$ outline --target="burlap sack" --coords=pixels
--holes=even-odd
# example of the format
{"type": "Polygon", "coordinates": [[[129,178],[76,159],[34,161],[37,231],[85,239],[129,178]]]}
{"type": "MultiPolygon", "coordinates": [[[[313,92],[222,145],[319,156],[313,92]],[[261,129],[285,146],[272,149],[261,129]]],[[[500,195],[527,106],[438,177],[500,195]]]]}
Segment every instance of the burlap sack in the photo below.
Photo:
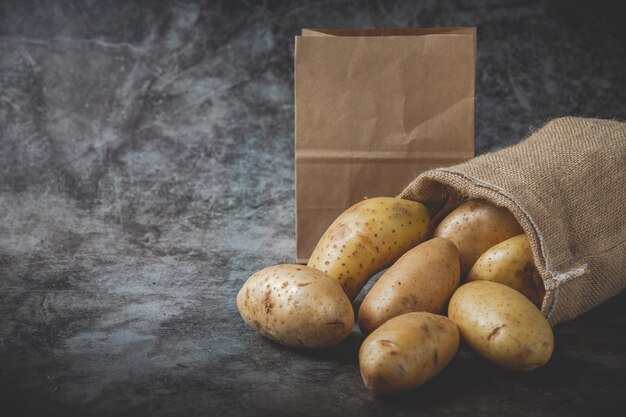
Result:
{"type": "Polygon", "coordinates": [[[552,325],[576,317],[622,291],[626,285],[626,123],[615,121],[567,117],[553,120],[519,144],[493,153],[483,155],[464,163],[450,167],[431,170],[420,175],[403,190],[399,197],[420,201],[431,207],[436,218],[441,218],[461,201],[472,198],[481,198],[508,209],[517,219],[529,237],[537,267],[545,284],[546,294],[541,310],[552,325]]]}

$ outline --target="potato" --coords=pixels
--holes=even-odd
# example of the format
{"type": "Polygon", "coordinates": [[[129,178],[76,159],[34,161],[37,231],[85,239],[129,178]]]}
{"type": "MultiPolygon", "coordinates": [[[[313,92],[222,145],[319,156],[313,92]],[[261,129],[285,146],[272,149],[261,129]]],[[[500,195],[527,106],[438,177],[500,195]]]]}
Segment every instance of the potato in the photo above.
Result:
{"type": "Polygon", "coordinates": [[[508,286],[523,294],[537,306],[541,307],[545,291],[540,275],[534,265],[532,251],[526,234],[522,234],[506,240],[494,246],[481,255],[468,274],[467,281],[484,280],[497,282],[508,286]]]}
{"type": "Polygon", "coordinates": [[[410,312],[424,311],[432,313],[441,313],[446,307],[453,293],[459,285],[460,277],[460,262],[459,253],[455,245],[448,240],[441,238],[435,238],[425,242],[410,250],[397,260],[381,277],[373,286],[363,301],[359,310],[359,326],[364,333],[369,333],[391,318],[410,312]]]}
{"type": "Polygon", "coordinates": [[[458,325],[463,338],[472,349],[493,363],[507,369],[518,371],[529,371],[542,366],[550,360],[554,345],[554,340],[551,327],[536,306],[519,292],[502,284],[489,281],[474,281],[461,286],[452,297],[448,309],[449,318],[458,325]]]}
{"type": "Polygon", "coordinates": [[[459,332],[457,326],[446,317],[424,312],[413,312],[392,318],[377,329],[366,338],[359,351],[359,360],[362,379],[367,388],[379,394],[386,394],[414,389],[422,385],[441,371],[451,361],[459,346],[459,332]]]}
{"type": "Polygon", "coordinates": [[[301,348],[317,348],[332,345],[341,341],[350,333],[354,323],[354,312],[350,302],[335,279],[315,269],[304,266],[287,264],[268,267],[252,275],[243,286],[237,295],[237,305],[240,313],[246,324],[268,338],[286,346],[301,348]]]}
{"type": "Polygon", "coordinates": [[[333,222],[321,238],[313,252],[307,265],[322,271],[337,279],[350,300],[353,300],[372,275],[392,263],[408,250],[416,245],[424,239],[428,231],[429,216],[427,208],[421,203],[390,197],[378,197],[361,201],[345,211],[333,222]]]}
{"type": "Polygon", "coordinates": [[[461,260],[461,273],[465,275],[481,255],[488,249],[496,244],[516,235],[523,233],[521,227],[507,209],[495,206],[485,201],[479,200],[473,200],[462,204],[446,216],[435,229],[434,237],[441,237],[451,240],[459,249],[461,260]]]}

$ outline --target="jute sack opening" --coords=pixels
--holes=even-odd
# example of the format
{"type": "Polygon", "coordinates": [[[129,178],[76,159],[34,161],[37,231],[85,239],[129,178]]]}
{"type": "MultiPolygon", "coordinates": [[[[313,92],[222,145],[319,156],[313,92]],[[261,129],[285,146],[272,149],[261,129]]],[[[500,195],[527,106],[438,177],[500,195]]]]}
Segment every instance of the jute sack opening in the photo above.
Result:
{"type": "Polygon", "coordinates": [[[420,175],[403,190],[399,197],[423,202],[433,210],[435,219],[440,219],[462,201],[479,198],[508,209],[517,219],[529,238],[536,265],[547,290],[541,310],[552,325],[578,316],[621,292],[626,286],[626,123],[606,120],[566,117],[553,120],[517,145],[475,158],[459,165],[427,171],[420,175]]]}

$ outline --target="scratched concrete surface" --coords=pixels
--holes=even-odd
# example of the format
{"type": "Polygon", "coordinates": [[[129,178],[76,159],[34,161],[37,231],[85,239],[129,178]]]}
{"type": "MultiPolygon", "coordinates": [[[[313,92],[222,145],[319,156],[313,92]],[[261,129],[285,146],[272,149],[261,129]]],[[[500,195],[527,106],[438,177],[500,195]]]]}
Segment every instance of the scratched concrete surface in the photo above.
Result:
{"type": "Polygon", "coordinates": [[[479,154],[514,143],[554,116],[626,117],[626,46],[623,25],[624,7],[602,2],[504,2],[246,1],[143,1],[35,2],[17,0],[0,2],[0,414],[4,416],[235,415],[351,416],[466,415],[486,416],[611,415],[626,407],[626,308],[623,294],[596,310],[556,329],[557,348],[552,363],[532,374],[511,374],[489,366],[464,349],[441,376],[416,393],[385,400],[371,395],[362,387],[355,356],[362,338],[356,330],[342,346],[318,352],[294,352],[268,342],[245,327],[236,310],[234,298],[245,277],[265,265],[291,261],[294,248],[292,37],[303,27],[479,26],[476,145],[479,154]]]}

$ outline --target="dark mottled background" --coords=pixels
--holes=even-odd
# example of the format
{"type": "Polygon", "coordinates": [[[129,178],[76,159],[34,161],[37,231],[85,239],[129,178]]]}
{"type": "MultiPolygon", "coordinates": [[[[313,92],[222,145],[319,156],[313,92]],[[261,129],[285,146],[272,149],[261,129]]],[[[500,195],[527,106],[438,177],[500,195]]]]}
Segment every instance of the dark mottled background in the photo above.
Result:
{"type": "Polygon", "coordinates": [[[398,416],[419,415],[520,416],[618,414],[626,408],[626,295],[619,296],[591,313],[556,328],[557,351],[549,366],[530,374],[512,374],[489,366],[464,349],[443,374],[419,391],[393,399],[377,399],[362,387],[355,356],[361,339],[357,331],[340,347],[312,353],[289,351],[267,341],[247,329],[239,318],[233,298],[245,278],[263,265],[291,261],[294,251],[292,37],[303,27],[336,27],[479,26],[476,148],[480,154],[515,142],[552,117],[567,115],[626,117],[626,14],[619,3],[571,1],[446,2],[336,1],[212,1],[0,1],[0,412],[1,416],[230,415],[398,416]]]}

